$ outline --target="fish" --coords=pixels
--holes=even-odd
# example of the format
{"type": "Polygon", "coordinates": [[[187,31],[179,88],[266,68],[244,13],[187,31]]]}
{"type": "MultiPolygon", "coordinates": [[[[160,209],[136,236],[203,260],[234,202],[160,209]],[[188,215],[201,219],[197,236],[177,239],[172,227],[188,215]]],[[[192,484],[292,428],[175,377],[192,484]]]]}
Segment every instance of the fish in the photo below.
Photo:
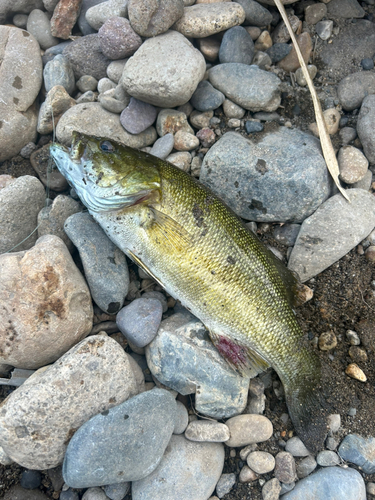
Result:
{"type": "Polygon", "coordinates": [[[322,390],[322,372],[320,359],[300,327],[293,309],[296,303],[298,280],[245,225],[242,220],[209,189],[191,176],[168,162],[142,151],[125,146],[108,138],[93,137],[74,131],[71,148],[55,142],[50,145],[50,153],[60,171],[74,188],[89,212],[112,241],[134,262],[147,273],[171,295],[203,322],[215,347],[234,370],[245,376],[252,369],[259,373],[271,367],[276,371],[283,385],[289,414],[296,432],[311,452],[321,449],[327,432],[327,419],[322,390]]]}

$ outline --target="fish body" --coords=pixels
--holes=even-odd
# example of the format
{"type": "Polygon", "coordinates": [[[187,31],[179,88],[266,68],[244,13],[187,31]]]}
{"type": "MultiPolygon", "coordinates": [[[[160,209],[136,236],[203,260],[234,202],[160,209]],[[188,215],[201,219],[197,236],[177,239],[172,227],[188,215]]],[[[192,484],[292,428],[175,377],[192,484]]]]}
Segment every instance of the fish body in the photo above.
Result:
{"type": "Polygon", "coordinates": [[[183,171],[163,160],[111,141],[75,134],[71,150],[54,143],[51,147],[51,153],[61,172],[74,187],[91,214],[114,243],[204,323],[215,346],[232,367],[244,374],[251,367],[259,372],[271,366],[276,370],[283,384],[290,416],[298,434],[312,451],[321,445],[326,433],[326,425],[318,388],[321,380],[321,369],[319,359],[305,338],[292,310],[293,296],[296,280],[282,264],[220,199],[204,186],[183,171]]]}

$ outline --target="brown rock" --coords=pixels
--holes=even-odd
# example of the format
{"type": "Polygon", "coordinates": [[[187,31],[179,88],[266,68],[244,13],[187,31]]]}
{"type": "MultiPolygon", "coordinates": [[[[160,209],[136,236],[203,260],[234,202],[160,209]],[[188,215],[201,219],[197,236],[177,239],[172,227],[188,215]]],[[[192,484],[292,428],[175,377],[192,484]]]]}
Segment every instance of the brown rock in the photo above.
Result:
{"type": "MultiPolygon", "coordinates": [[[[289,41],[290,37],[289,32],[283,20],[280,24],[278,24],[272,34],[273,43],[285,43],[289,41]]],[[[288,19],[291,25],[293,32],[296,33],[301,29],[302,23],[298,17],[294,15],[288,15],[288,19]]]]}
{"type": "Polygon", "coordinates": [[[54,12],[50,22],[51,22],[51,32],[53,36],[64,39],[68,39],[71,34],[73,26],[74,26],[78,18],[80,11],[82,0],[59,0],[59,1],[54,10],[54,12]]]}
{"type": "Polygon", "coordinates": [[[196,136],[199,140],[201,143],[203,147],[209,147],[213,145],[216,139],[216,136],[213,130],[209,128],[203,128],[197,132],[196,136]]]}
{"type": "Polygon", "coordinates": [[[198,45],[199,49],[207,61],[213,62],[217,59],[219,52],[221,42],[220,39],[215,36],[209,36],[209,37],[198,39],[198,45]]]}
{"type": "Polygon", "coordinates": [[[256,41],[254,46],[256,51],[265,51],[272,46],[272,40],[270,35],[268,31],[263,31],[260,35],[256,41]]]}
{"type": "Polygon", "coordinates": [[[351,346],[349,349],[349,355],[353,360],[353,361],[361,363],[362,362],[367,362],[368,358],[367,354],[365,350],[357,346],[351,346]]]}
{"type": "Polygon", "coordinates": [[[190,151],[197,148],[199,145],[199,138],[192,134],[183,130],[176,131],[174,138],[174,148],[178,151],[190,151]]]}
{"type": "Polygon", "coordinates": [[[363,371],[354,363],[350,363],[352,364],[349,364],[345,371],[346,374],[352,378],[358,380],[362,382],[366,382],[367,378],[363,371]]]}
{"type": "MultiPolygon", "coordinates": [[[[305,32],[297,36],[296,38],[302,54],[304,60],[306,65],[310,57],[312,50],[312,42],[310,34],[305,32]]],[[[293,72],[297,70],[300,66],[294,45],[290,53],[278,63],[278,66],[288,72],[290,71],[293,72]]]]}
{"type": "Polygon", "coordinates": [[[328,351],[336,347],[337,345],[337,339],[333,331],[328,331],[323,333],[322,333],[319,338],[318,344],[320,349],[324,351],[328,351]]]}
{"type": "Polygon", "coordinates": [[[27,251],[0,255],[0,301],[3,306],[0,311],[0,362],[21,368],[35,369],[54,361],[89,333],[92,326],[93,311],[90,293],[86,283],[72,259],[68,250],[60,238],[48,235],[38,239],[34,247],[27,251]]]}
{"type": "Polygon", "coordinates": [[[67,92],[63,86],[57,85],[49,89],[45,102],[41,106],[38,117],[37,131],[41,134],[48,134],[52,132],[54,126],[56,126],[63,113],[76,104],[76,102],[67,92]]]}
{"type": "Polygon", "coordinates": [[[364,253],[367,260],[371,262],[375,262],[375,247],[373,244],[366,249],[364,253]]]}

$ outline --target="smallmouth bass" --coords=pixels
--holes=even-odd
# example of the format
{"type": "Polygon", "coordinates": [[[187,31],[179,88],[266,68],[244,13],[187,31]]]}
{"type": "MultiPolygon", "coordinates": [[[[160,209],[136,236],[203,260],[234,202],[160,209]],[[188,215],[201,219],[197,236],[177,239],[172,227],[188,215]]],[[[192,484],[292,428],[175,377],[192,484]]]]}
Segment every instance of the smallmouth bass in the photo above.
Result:
{"type": "Polygon", "coordinates": [[[117,246],[203,322],[215,346],[233,368],[244,374],[251,367],[259,372],[271,366],[276,370],[283,384],[290,416],[297,433],[311,451],[321,448],[327,431],[325,412],[319,387],[321,380],[320,360],[305,338],[292,309],[297,283],[295,278],[224,203],[207,188],[178,168],[156,157],[109,140],[74,133],[71,149],[55,143],[51,145],[50,151],[60,171],[75,189],[90,213],[117,246]]]}

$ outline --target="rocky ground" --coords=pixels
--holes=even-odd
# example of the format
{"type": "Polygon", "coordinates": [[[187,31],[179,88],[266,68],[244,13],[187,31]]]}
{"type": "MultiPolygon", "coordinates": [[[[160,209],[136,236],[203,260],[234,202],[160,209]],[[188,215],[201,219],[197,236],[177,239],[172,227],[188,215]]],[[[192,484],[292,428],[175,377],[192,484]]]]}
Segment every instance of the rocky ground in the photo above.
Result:
{"type": "Polygon", "coordinates": [[[217,2],[160,1],[160,11],[147,1],[33,1],[20,6],[6,1],[0,8],[0,30],[3,47],[0,112],[0,253],[0,304],[0,364],[3,377],[9,377],[10,367],[33,370],[50,364],[17,389],[1,386],[0,436],[0,495],[9,500],[59,498],[63,500],[179,499],[299,499],[311,495],[317,499],[370,499],[375,493],[374,422],[375,203],[373,177],[375,158],[375,53],[374,2],[301,0],[286,6],[324,109],[333,144],[338,153],[341,180],[352,202],[349,206],[333,186],[317,143],[312,102],[280,18],[269,2],[217,2]],[[146,151],[171,162],[202,181],[218,194],[314,293],[311,299],[295,310],[306,337],[320,357],[325,373],[321,389],[329,404],[329,431],[324,447],[312,456],[296,436],[287,412],[282,385],[272,369],[249,381],[233,373],[212,347],[201,324],[117,249],[93,220],[55,167],[48,174],[48,147],[55,129],[57,141],[70,145],[72,130],[111,139],[146,151]],[[194,355],[213,377],[207,380],[189,362],[194,355]],[[113,449],[120,444],[131,459],[129,464],[113,449]],[[169,373],[177,359],[179,369],[169,373]],[[37,231],[22,243],[38,224],[37,231]]]}

